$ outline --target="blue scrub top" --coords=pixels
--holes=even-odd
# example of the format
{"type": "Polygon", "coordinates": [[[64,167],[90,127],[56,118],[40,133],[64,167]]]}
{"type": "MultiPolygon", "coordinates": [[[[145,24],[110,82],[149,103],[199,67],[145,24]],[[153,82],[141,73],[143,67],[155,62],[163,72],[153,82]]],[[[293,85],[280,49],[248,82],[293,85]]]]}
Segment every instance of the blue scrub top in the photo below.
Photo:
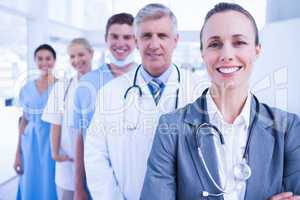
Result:
{"type": "Polygon", "coordinates": [[[112,73],[107,64],[105,64],[98,68],[88,73],[81,77],[75,93],[74,102],[74,108],[73,123],[71,126],[78,130],[82,129],[84,138],[86,134],[86,131],[90,123],[94,113],[95,109],[95,104],[98,91],[103,86],[108,82],[114,78],[112,73]]]}

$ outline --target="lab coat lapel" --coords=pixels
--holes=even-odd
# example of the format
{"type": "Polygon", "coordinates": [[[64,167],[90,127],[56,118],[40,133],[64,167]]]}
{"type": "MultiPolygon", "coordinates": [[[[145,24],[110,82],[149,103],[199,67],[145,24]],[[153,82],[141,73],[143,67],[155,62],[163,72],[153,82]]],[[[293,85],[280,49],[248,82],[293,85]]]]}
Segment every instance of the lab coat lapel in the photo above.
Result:
{"type": "Polygon", "coordinates": [[[141,87],[142,91],[142,105],[146,105],[151,107],[150,108],[156,109],[156,105],[152,95],[147,84],[144,80],[142,76],[141,77],[141,72],[139,72],[137,79],[137,84],[141,87]]]}
{"type": "Polygon", "coordinates": [[[165,85],[165,87],[158,104],[158,109],[164,113],[166,113],[174,110],[175,108],[176,91],[179,87],[177,70],[175,68],[174,70],[174,66],[170,66],[173,67],[172,71],[169,78],[165,85]]]}
{"type": "MultiPolygon", "coordinates": [[[[124,128],[130,131],[137,131],[143,124],[143,123],[145,116],[148,116],[147,121],[152,115],[155,116],[157,115],[157,109],[155,103],[146,83],[145,82],[140,73],[138,71],[137,80],[136,82],[138,86],[142,91],[142,96],[140,97],[137,89],[134,90],[132,89],[126,98],[123,105],[124,109],[124,115],[125,121],[124,128]]],[[[131,86],[133,84],[130,80],[127,87],[127,88],[131,86]]],[[[134,74],[129,78],[133,80],[133,76],[134,74]]],[[[153,119],[154,121],[154,117],[152,117],[153,119]]]]}
{"type": "MultiPolygon", "coordinates": [[[[263,199],[264,192],[269,187],[265,184],[266,176],[268,176],[268,169],[271,163],[274,146],[274,139],[272,135],[272,130],[267,130],[272,128],[273,122],[270,118],[266,117],[268,115],[261,111],[261,108],[260,111],[257,115],[257,120],[253,128],[251,141],[250,141],[248,162],[252,172],[251,176],[247,182],[245,198],[246,200],[259,199],[263,199]]],[[[254,117],[255,111],[256,103],[252,97],[250,125],[252,122],[254,117]]]]}
{"type": "Polygon", "coordinates": [[[152,130],[152,124],[157,124],[158,118],[158,110],[155,103],[147,84],[145,82],[140,73],[139,73],[137,77],[137,85],[141,88],[142,92],[142,96],[140,97],[139,98],[138,94],[132,95],[134,100],[130,101],[129,97],[127,101],[128,102],[126,107],[125,105],[127,120],[127,124],[126,122],[125,128],[131,127],[135,127],[131,125],[135,125],[136,129],[130,128],[128,129],[133,130],[146,132],[152,130]],[[128,121],[132,119],[132,122],[128,121]]]}
{"type": "Polygon", "coordinates": [[[142,98],[142,105],[145,106],[150,107],[148,108],[152,109],[156,110],[156,105],[152,95],[147,84],[141,75],[140,71],[138,77],[138,84],[141,88],[143,93],[142,98]]]}
{"type": "MultiPolygon", "coordinates": [[[[201,124],[209,121],[208,116],[206,109],[207,108],[206,103],[205,96],[201,96],[196,102],[190,105],[185,117],[185,122],[192,125],[192,133],[186,135],[186,139],[188,146],[193,162],[193,163],[203,187],[205,191],[207,191],[210,193],[215,193],[217,194],[221,192],[214,185],[208,175],[203,162],[200,158],[198,153],[196,139],[195,135],[198,127],[201,124]]],[[[217,157],[214,144],[213,135],[210,135],[203,137],[202,141],[198,141],[201,146],[201,150],[208,169],[215,181],[219,186],[221,185],[220,180],[218,169],[217,157]]],[[[201,134],[200,132],[197,134],[201,134]]],[[[222,199],[222,197],[219,198],[222,199]]]]}

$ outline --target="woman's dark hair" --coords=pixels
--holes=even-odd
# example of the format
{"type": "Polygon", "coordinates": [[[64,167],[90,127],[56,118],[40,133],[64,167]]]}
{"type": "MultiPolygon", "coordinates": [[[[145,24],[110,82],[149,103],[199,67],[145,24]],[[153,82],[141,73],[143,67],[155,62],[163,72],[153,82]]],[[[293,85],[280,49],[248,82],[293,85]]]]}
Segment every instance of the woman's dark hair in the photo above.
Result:
{"type": "Polygon", "coordinates": [[[233,3],[229,3],[223,2],[215,5],[207,14],[204,20],[204,22],[200,32],[200,47],[201,51],[203,49],[202,38],[203,30],[206,23],[210,17],[217,13],[219,13],[229,11],[235,11],[245,15],[251,22],[253,26],[255,34],[255,45],[259,45],[260,44],[259,39],[259,37],[257,25],[252,15],[240,5],[233,3]]]}
{"type": "Polygon", "coordinates": [[[51,52],[51,53],[53,56],[54,60],[56,60],[56,53],[53,47],[48,44],[43,44],[39,46],[35,49],[34,54],[34,58],[36,58],[37,53],[42,50],[46,50],[50,52],[51,52]]]}
{"type": "Polygon", "coordinates": [[[108,20],[106,26],[105,35],[105,39],[107,38],[108,32],[110,27],[115,24],[121,24],[119,25],[126,24],[130,26],[134,25],[133,24],[134,18],[131,14],[127,13],[120,13],[118,14],[112,15],[108,20]]]}

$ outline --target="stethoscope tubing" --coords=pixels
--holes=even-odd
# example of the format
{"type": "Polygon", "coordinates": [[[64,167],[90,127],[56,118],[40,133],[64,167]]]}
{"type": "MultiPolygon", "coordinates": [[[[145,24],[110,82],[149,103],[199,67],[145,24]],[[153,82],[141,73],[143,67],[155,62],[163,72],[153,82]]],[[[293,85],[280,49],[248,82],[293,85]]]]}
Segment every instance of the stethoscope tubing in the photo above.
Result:
{"type": "MultiPolygon", "coordinates": [[[[142,65],[140,64],[136,70],[134,76],[133,82],[131,86],[127,88],[127,89],[124,94],[123,98],[126,100],[130,91],[130,90],[135,89],[139,90],[138,91],[139,99],[140,102],[140,98],[144,95],[143,94],[141,87],[137,84],[137,79],[138,73],[142,65]]],[[[137,126],[140,116],[140,111],[138,111],[137,117],[136,121],[132,127],[132,125],[127,127],[127,129],[131,131],[136,130],[138,125],[137,126]]],[[[175,105],[175,109],[179,108],[178,107],[179,101],[179,88],[177,88],[176,93],[175,105]]],[[[175,67],[178,75],[177,81],[178,79],[178,83],[179,85],[181,81],[180,72],[177,66],[174,64],[175,67]]],[[[124,120],[125,122],[125,119],[124,120]]]]}
{"type": "MultiPolygon", "coordinates": [[[[248,159],[247,156],[249,151],[249,147],[251,142],[253,129],[256,122],[258,118],[259,108],[259,102],[255,95],[252,95],[255,101],[256,106],[255,110],[254,117],[250,126],[248,130],[248,136],[245,149],[243,155],[243,159],[248,159]]],[[[201,147],[198,145],[200,145],[197,139],[198,138],[197,136],[200,128],[204,127],[202,126],[213,128],[218,134],[220,138],[221,144],[225,144],[224,139],[222,134],[218,129],[218,128],[213,125],[209,123],[208,119],[205,120],[207,121],[205,121],[197,127],[196,132],[196,139],[197,147],[201,147]]],[[[207,89],[205,89],[201,96],[201,104],[203,108],[204,106],[204,99],[208,91],[208,87],[207,89]]],[[[207,110],[206,111],[207,113],[207,110]]]]}
{"type": "MultiPolygon", "coordinates": [[[[130,90],[134,89],[134,88],[138,89],[139,96],[140,98],[143,94],[141,87],[137,84],[137,79],[138,73],[141,67],[142,67],[141,63],[136,70],[134,75],[133,84],[128,88],[127,89],[124,94],[124,99],[126,99],[130,90]]],[[[179,88],[177,88],[176,93],[175,105],[175,109],[177,109],[178,108],[179,100],[178,101],[179,97],[179,88]]],[[[175,68],[177,72],[178,77],[177,79],[179,85],[181,82],[181,78],[179,68],[174,63],[175,68]]]]}
{"type": "MultiPolygon", "coordinates": [[[[213,184],[221,193],[217,195],[223,195],[226,191],[218,185],[215,180],[212,176],[207,166],[203,155],[201,149],[201,144],[199,143],[198,136],[201,128],[211,128],[215,130],[217,132],[220,139],[220,143],[224,146],[225,142],[222,134],[217,127],[212,124],[209,123],[209,119],[206,119],[206,121],[199,125],[196,129],[195,133],[195,137],[197,148],[198,154],[206,172],[213,184]]],[[[253,97],[255,101],[256,106],[253,120],[248,130],[248,136],[245,149],[243,154],[243,158],[242,159],[247,162],[248,162],[249,150],[250,144],[251,142],[253,129],[256,122],[258,118],[259,108],[259,103],[257,98],[256,98],[254,94],[253,97]]],[[[205,97],[208,91],[208,88],[202,93],[201,98],[201,104],[202,108],[206,109],[205,104],[205,97]]],[[[246,165],[249,167],[250,173],[251,175],[251,169],[248,164],[246,165]]],[[[206,191],[205,191],[207,194],[212,195],[206,191]]],[[[216,194],[212,194],[213,196],[216,194]]]]}

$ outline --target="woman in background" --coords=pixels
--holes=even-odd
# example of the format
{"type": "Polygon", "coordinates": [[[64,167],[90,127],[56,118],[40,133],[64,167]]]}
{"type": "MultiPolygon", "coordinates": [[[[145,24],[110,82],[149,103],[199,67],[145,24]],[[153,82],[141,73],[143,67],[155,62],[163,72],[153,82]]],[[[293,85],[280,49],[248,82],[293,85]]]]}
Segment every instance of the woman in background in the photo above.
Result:
{"type": "Polygon", "coordinates": [[[83,38],[74,38],[68,47],[68,52],[71,64],[77,73],[73,77],[68,80],[63,80],[56,83],[51,92],[42,117],[43,120],[51,123],[51,149],[52,157],[56,162],[55,182],[56,184],[58,199],[61,200],[73,200],[75,183],[74,180],[74,165],[73,161],[74,155],[74,151],[75,132],[70,126],[70,122],[73,118],[72,116],[74,108],[73,97],[79,79],[83,75],[92,70],[91,69],[93,54],[93,50],[89,42],[83,38]]]}
{"type": "Polygon", "coordinates": [[[17,199],[28,200],[57,200],[54,180],[55,168],[54,161],[51,157],[50,144],[50,139],[49,135],[50,131],[50,124],[42,121],[41,116],[53,84],[56,80],[51,70],[54,68],[56,57],[56,53],[52,47],[47,44],[42,44],[34,51],[34,58],[40,73],[39,77],[35,80],[30,81],[21,89],[19,97],[20,104],[23,109],[23,114],[21,118],[19,129],[19,138],[14,167],[16,172],[21,175],[17,195],[17,199]]]}

